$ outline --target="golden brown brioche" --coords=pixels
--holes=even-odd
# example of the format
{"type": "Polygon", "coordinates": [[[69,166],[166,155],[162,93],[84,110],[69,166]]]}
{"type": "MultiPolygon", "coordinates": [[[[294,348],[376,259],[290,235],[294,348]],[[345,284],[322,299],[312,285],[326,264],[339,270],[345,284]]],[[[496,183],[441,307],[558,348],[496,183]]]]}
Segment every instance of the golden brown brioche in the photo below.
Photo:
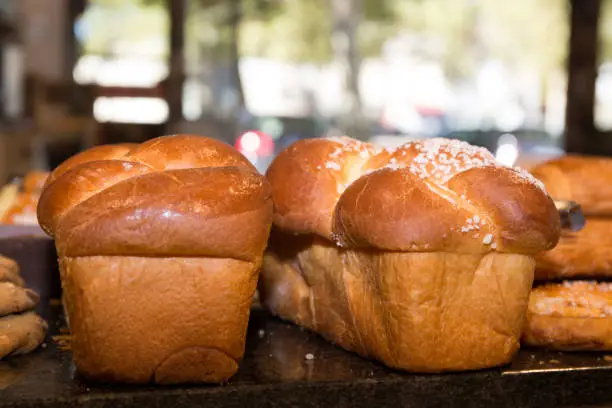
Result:
{"type": "Polygon", "coordinates": [[[534,176],[544,183],[551,196],[560,200],[570,200],[579,203],[586,216],[612,216],[612,189],[608,186],[612,185],[612,159],[592,156],[567,155],[536,166],[531,171],[534,176]]]}
{"type": "Polygon", "coordinates": [[[602,218],[592,217],[587,219],[585,226],[582,230],[575,232],[563,229],[558,245],[550,251],[541,253],[536,257],[537,265],[535,275],[537,280],[564,279],[580,277],[612,278],[612,234],[612,218],[602,218]]]}
{"type": "Polygon", "coordinates": [[[504,364],[510,360],[517,349],[533,276],[534,254],[553,247],[558,240],[560,228],[558,213],[542,185],[525,172],[498,166],[490,153],[462,142],[440,139],[432,139],[410,143],[395,149],[382,149],[347,138],[299,141],[279,154],[266,173],[273,191],[275,230],[264,259],[260,289],[261,301],[273,313],[316,331],[340,346],[397,368],[427,372],[476,369],[504,364]]]}
{"type": "Polygon", "coordinates": [[[223,382],[234,374],[243,355],[248,314],[271,224],[272,206],[269,185],[247,160],[230,146],[206,137],[180,135],[154,139],[140,145],[101,146],[81,153],[62,164],[49,177],[38,206],[38,217],[41,227],[56,240],[66,307],[73,337],[71,341],[75,362],[82,375],[98,380],[140,383],[223,382]]]}
{"type": "Polygon", "coordinates": [[[528,345],[560,350],[612,350],[612,283],[598,283],[590,281],[566,281],[562,283],[548,284],[534,288],[530,298],[523,338],[523,342],[528,345]]]}

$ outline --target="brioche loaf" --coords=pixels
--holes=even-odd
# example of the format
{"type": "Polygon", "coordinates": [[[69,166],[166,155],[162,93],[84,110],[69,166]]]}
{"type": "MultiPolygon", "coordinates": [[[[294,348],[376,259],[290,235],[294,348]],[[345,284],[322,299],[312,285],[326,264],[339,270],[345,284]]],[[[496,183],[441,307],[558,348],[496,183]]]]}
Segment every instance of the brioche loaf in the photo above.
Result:
{"type": "Polygon", "coordinates": [[[260,283],[260,300],[272,313],[316,331],[338,345],[396,368],[412,371],[432,372],[479,369],[507,363],[518,348],[524,316],[533,279],[534,254],[554,247],[560,234],[559,217],[554,205],[539,182],[525,172],[496,165],[494,158],[488,151],[457,141],[433,139],[409,143],[396,149],[382,149],[347,138],[301,140],[280,153],[267,172],[274,200],[274,228],[264,261],[260,283]]]}
{"type": "Polygon", "coordinates": [[[56,240],[65,302],[72,336],[71,344],[77,369],[84,376],[97,380],[142,383],[223,382],[234,374],[243,355],[251,300],[256,288],[263,251],[267,241],[272,217],[272,201],[268,183],[243,156],[231,147],[209,138],[187,135],[179,135],[154,139],[139,145],[112,145],[96,147],[72,157],[52,172],[46,184],[38,206],[38,219],[41,227],[56,240]]]}

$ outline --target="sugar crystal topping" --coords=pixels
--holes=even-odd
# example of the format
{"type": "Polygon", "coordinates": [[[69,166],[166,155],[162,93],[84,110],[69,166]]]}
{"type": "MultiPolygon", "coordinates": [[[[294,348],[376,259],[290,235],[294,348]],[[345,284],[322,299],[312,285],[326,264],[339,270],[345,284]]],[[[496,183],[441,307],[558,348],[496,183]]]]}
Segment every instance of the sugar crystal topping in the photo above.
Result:
{"type": "Polygon", "coordinates": [[[418,152],[409,167],[411,172],[421,178],[431,178],[436,182],[442,184],[446,183],[455,175],[475,167],[480,167],[495,164],[495,159],[493,155],[485,149],[471,145],[465,142],[456,140],[437,138],[423,140],[419,143],[413,143],[418,152]]]}
{"type": "Polygon", "coordinates": [[[600,283],[589,281],[566,281],[560,284],[550,285],[534,290],[536,300],[533,306],[533,312],[543,315],[552,315],[557,314],[576,317],[582,316],[597,317],[607,317],[612,315],[612,299],[609,294],[612,290],[612,283],[600,283]],[[554,292],[550,293],[544,290],[553,288],[554,292]]]}

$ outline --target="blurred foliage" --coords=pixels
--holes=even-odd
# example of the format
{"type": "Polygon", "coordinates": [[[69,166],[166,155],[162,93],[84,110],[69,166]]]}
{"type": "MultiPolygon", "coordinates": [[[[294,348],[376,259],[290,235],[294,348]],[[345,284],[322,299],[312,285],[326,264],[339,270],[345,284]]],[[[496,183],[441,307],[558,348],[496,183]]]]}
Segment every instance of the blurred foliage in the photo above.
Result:
{"type": "Polygon", "coordinates": [[[483,20],[487,23],[486,34],[483,39],[491,56],[498,58],[509,64],[520,63],[532,70],[537,70],[542,74],[561,68],[564,64],[567,56],[569,35],[569,20],[570,6],[568,1],[552,0],[517,0],[510,2],[502,2],[495,0],[482,0],[483,20]]]}
{"type": "Polygon", "coordinates": [[[600,61],[612,60],[612,0],[602,0],[602,7],[600,27],[600,61]]]}
{"type": "Polygon", "coordinates": [[[113,53],[121,42],[127,42],[129,48],[128,52],[133,55],[140,52],[152,56],[167,56],[169,52],[166,38],[169,28],[169,20],[163,2],[159,1],[155,2],[150,0],[90,0],[90,6],[80,23],[86,23],[87,28],[81,33],[85,36],[82,46],[85,52],[91,54],[107,55],[113,53]],[[137,47],[140,43],[155,43],[148,47],[137,47]]]}
{"type": "MultiPolygon", "coordinates": [[[[412,38],[418,52],[442,62],[447,73],[452,76],[461,77],[471,75],[482,59],[492,57],[503,61],[514,68],[536,70],[543,74],[564,68],[567,53],[569,0],[362,0],[362,9],[357,42],[362,57],[380,56],[387,40],[400,36],[412,38]]],[[[261,57],[300,62],[324,63],[332,59],[331,37],[332,27],[330,0],[241,0],[241,25],[239,47],[241,55],[261,57]]],[[[168,34],[168,20],[165,10],[166,0],[92,0],[90,4],[102,6],[96,16],[90,16],[91,31],[84,46],[89,53],[103,53],[121,37],[136,42],[168,34]]],[[[188,56],[195,63],[203,58],[225,58],[232,40],[231,29],[232,4],[239,0],[189,0],[187,9],[186,44],[188,56]]],[[[602,59],[612,59],[612,0],[604,0],[601,27],[602,59]]],[[[161,53],[166,56],[167,48],[161,53]]]]}

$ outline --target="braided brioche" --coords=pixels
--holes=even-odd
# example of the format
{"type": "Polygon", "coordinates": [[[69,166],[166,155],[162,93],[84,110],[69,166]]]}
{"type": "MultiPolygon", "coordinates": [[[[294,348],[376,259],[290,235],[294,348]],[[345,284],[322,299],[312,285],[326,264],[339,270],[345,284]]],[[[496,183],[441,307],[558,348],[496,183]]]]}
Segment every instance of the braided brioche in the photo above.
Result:
{"type": "Polygon", "coordinates": [[[243,354],[251,298],[255,290],[258,274],[271,223],[272,207],[269,185],[247,160],[230,146],[206,137],[181,135],[158,138],[138,145],[125,144],[95,147],[69,159],[51,173],[39,201],[38,218],[41,227],[55,239],[59,257],[64,296],[73,338],[71,343],[77,368],[83,374],[94,379],[142,383],[219,382],[232,377],[243,354]]]}
{"type": "Polygon", "coordinates": [[[537,180],[523,171],[498,166],[490,152],[463,142],[441,139],[432,139],[410,143],[395,149],[383,149],[348,138],[299,141],[278,155],[267,172],[274,200],[274,231],[265,257],[260,288],[262,302],[274,313],[312,329],[345,348],[379,360],[390,366],[415,371],[436,371],[477,369],[506,363],[516,351],[533,276],[534,254],[554,247],[560,234],[559,217],[553,203],[537,180]]]}

